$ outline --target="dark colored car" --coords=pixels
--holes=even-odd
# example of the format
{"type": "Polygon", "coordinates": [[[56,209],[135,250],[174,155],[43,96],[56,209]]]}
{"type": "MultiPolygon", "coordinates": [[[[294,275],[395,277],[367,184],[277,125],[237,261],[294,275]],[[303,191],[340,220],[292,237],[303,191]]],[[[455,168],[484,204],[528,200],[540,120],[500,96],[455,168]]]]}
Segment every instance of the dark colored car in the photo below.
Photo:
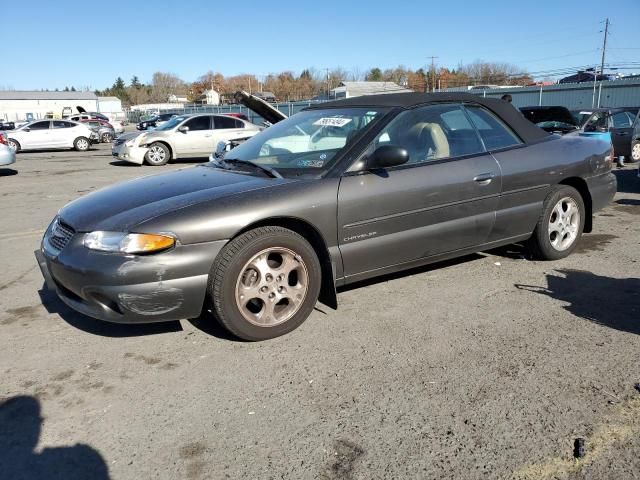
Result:
{"type": "Polygon", "coordinates": [[[309,316],[318,300],[336,309],[336,287],[388,273],[516,242],[527,242],[537,258],[552,260],[568,256],[577,245],[583,232],[592,231],[592,213],[608,204],[616,192],[616,178],[611,172],[611,143],[578,137],[550,135],[529,122],[509,103],[466,93],[434,94],[406,93],[357,97],[316,105],[275,124],[213,162],[129,181],[88,194],[62,208],[47,229],[36,257],[48,285],[68,306],[91,317],[114,322],[154,322],[197,317],[210,306],[215,316],[231,333],[249,341],[270,338],[292,331],[309,316]]]}
{"type": "Polygon", "coordinates": [[[159,126],[171,119],[177,115],[173,113],[165,113],[163,114],[156,115],[148,119],[141,121],[136,124],[136,130],[145,130],[159,126]]]}
{"type": "Polygon", "coordinates": [[[520,110],[527,119],[549,133],[558,133],[563,135],[576,130],[580,127],[571,113],[567,108],[560,106],[532,106],[520,108],[520,110]]]}
{"type": "Polygon", "coordinates": [[[640,122],[640,107],[620,107],[616,108],[600,108],[588,110],[583,110],[582,112],[590,112],[589,118],[585,122],[581,130],[581,134],[587,136],[592,135],[597,136],[603,133],[609,132],[616,156],[623,156],[634,161],[640,160],[640,147],[635,147],[640,139],[638,132],[638,125],[640,122]]]}
{"type": "Polygon", "coordinates": [[[15,126],[15,122],[9,121],[0,120],[0,130],[12,130],[16,128],[15,126]]]}
{"type": "Polygon", "coordinates": [[[557,82],[561,84],[570,83],[577,83],[594,82],[594,76],[596,81],[605,81],[614,80],[617,78],[615,75],[599,74],[595,75],[593,71],[580,71],[573,75],[565,77],[561,79],[557,82]]]}

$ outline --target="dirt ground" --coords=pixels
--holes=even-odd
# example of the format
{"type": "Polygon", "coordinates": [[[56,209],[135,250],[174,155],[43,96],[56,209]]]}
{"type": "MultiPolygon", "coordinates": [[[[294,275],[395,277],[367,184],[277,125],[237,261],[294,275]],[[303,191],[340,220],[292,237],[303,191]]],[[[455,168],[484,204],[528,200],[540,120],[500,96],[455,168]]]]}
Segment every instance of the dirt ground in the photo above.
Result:
{"type": "Polygon", "coordinates": [[[145,326],[111,325],[76,314],[45,289],[33,254],[48,223],[66,202],[120,180],[186,166],[138,167],[113,162],[108,144],[86,153],[58,152],[20,153],[14,168],[0,170],[0,196],[3,212],[0,228],[0,478],[185,479],[367,479],[388,478],[477,479],[640,479],[640,393],[633,386],[640,381],[640,182],[634,165],[618,171],[619,191],[613,204],[595,215],[594,232],[585,236],[574,254],[560,262],[533,262],[521,247],[502,248],[353,286],[339,292],[339,311],[319,305],[308,321],[288,336],[261,343],[244,343],[231,338],[209,318],[145,326]],[[585,439],[585,457],[574,459],[574,441],[585,439]]]}

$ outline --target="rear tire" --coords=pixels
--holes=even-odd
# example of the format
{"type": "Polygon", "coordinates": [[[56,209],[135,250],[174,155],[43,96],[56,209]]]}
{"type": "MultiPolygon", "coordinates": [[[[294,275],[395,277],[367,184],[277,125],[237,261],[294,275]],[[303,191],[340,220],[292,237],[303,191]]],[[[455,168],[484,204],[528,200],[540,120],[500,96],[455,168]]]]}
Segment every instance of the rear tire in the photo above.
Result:
{"type": "Polygon", "coordinates": [[[631,147],[631,151],[630,158],[632,162],[636,162],[640,161],[640,140],[634,140],[632,143],[631,147]]]}
{"type": "Polygon", "coordinates": [[[542,213],[535,228],[532,237],[528,240],[528,245],[534,257],[540,260],[556,260],[564,258],[571,254],[579,242],[584,228],[585,216],[585,209],[582,197],[578,191],[572,187],[563,185],[556,185],[547,196],[543,204],[542,213]]]}
{"type": "Polygon", "coordinates": [[[265,340],[286,334],[301,325],[312,312],[318,298],[321,284],[321,267],[313,247],[299,234],[283,227],[269,226],[254,229],[240,235],[228,243],[216,258],[209,277],[209,291],[216,317],[227,330],[239,338],[250,341],[265,340]]]}
{"type": "Polygon", "coordinates": [[[91,144],[90,140],[85,137],[78,137],[74,142],[74,149],[77,151],[85,151],[89,150],[91,144]]]}
{"type": "Polygon", "coordinates": [[[8,138],[7,141],[8,146],[12,149],[17,153],[20,151],[21,147],[18,141],[15,140],[11,138],[8,138]]]}
{"type": "Polygon", "coordinates": [[[154,166],[161,166],[167,164],[171,157],[171,155],[167,147],[163,144],[159,142],[155,142],[150,145],[148,150],[144,158],[145,162],[149,165],[154,166]]]}

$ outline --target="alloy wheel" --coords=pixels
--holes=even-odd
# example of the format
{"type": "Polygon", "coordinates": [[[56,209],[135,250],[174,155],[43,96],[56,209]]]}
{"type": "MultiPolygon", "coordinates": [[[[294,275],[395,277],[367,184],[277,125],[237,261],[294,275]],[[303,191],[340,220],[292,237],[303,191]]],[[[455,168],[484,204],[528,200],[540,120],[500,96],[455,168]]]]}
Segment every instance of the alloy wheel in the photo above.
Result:
{"type": "Polygon", "coordinates": [[[580,223],[580,211],[575,200],[569,197],[564,197],[556,203],[549,218],[548,233],[550,243],[555,250],[562,251],[567,250],[576,240],[580,223]]]}
{"type": "Polygon", "coordinates": [[[635,143],[637,144],[634,144],[632,149],[631,156],[634,161],[640,161],[640,143],[635,143]]]}
{"type": "Polygon", "coordinates": [[[255,325],[265,327],[271,327],[284,323],[296,314],[305,300],[309,286],[309,277],[308,270],[301,256],[289,249],[281,247],[273,247],[261,251],[253,256],[242,269],[236,283],[236,304],[243,317],[249,322],[255,325]]]}
{"type": "Polygon", "coordinates": [[[157,146],[153,146],[149,149],[148,156],[149,161],[153,163],[160,163],[164,161],[166,155],[165,151],[162,147],[155,145],[157,146]]]}

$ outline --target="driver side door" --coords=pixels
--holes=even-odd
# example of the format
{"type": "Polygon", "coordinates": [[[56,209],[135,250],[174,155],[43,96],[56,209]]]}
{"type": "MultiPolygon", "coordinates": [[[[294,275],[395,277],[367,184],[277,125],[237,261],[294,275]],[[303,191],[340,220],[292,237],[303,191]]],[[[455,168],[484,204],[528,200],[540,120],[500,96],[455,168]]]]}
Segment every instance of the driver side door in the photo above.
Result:
{"type": "Polygon", "coordinates": [[[50,120],[44,120],[35,122],[29,126],[29,130],[24,130],[20,142],[23,149],[37,149],[42,148],[53,147],[56,145],[51,145],[50,136],[50,120]]]}
{"type": "Polygon", "coordinates": [[[478,133],[460,104],[440,104],[421,107],[401,113],[388,124],[367,149],[363,155],[341,179],[338,196],[338,241],[343,260],[344,273],[347,281],[355,281],[420,263],[423,259],[485,243],[492,231],[501,190],[501,174],[497,162],[486,149],[478,133]],[[401,146],[409,152],[409,163],[382,170],[367,170],[366,159],[377,147],[385,144],[401,146]]]}

